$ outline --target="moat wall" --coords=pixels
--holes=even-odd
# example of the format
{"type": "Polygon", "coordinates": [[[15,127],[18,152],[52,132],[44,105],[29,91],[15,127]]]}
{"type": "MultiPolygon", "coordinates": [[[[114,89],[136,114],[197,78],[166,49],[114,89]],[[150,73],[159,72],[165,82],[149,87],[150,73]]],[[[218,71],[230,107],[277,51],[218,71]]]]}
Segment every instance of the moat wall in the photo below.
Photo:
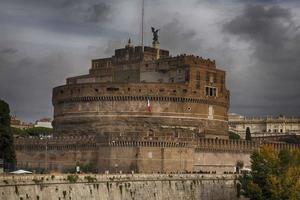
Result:
{"type": "Polygon", "coordinates": [[[164,174],[141,174],[137,175],[80,175],[77,183],[70,183],[67,179],[67,175],[58,175],[54,177],[50,175],[38,176],[32,175],[28,176],[0,177],[0,199],[13,200],[61,200],[66,199],[71,200],[94,199],[106,200],[107,199],[119,200],[140,199],[171,200],[175,199],[220,200],[232,200],[237,199],[236,194],[235,176],[231,175],[207,175],[189,174],[185,175],[181,174],[172,174],[168,175],[164,174]]]}

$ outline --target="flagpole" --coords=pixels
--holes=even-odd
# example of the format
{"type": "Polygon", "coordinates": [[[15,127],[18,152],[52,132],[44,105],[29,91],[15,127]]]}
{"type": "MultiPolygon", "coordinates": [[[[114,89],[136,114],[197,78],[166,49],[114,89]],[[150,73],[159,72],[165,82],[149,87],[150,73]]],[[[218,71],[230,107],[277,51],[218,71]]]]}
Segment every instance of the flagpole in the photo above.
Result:
{"type": "Polygon", "coordinates": [[[142,0],[142,29],[141,42],[142,50],[144,53],[144,0],[142,0]]]}

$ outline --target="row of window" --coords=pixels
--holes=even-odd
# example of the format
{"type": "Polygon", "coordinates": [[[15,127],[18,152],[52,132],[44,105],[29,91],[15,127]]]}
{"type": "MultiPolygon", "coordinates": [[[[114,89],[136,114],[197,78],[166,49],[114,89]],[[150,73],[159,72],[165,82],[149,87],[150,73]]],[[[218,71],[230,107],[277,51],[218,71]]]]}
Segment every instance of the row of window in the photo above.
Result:
{"type": "MultiPolygon", "coordinates": [[[[217,75],[214,73],[206,72],[206,82],[209,83],[207,82],[212,83],[217,82],[217,75]]],[[[201,77],[200,79],[200,71],[196,71],[195,79],[198,81],[200,81],[201,77]]],[[[220,79],[220,83],[222,84],[226,83],[225,82],[224,76],[221,76],[220,79]]]]}
{"type": "MultiPolygon", "coordinates": [[[[206,91],[205,95],[208,96],[217,96],[217,88],[208,86],[206,86],[206,91]]],[[[115,87],[110,87],[106,88],[106,91],[111,92],[115,92],[119,91],[119,88],[115,87]]],[[[159,92],[165,92],[165,90],[166,89],[163,88],[159,89],[159,92]]],[[[196,86],[197,89],[200,89],[200,83],[197,83],[196,86]]],[[[183,93],[187,93],[188,91],[187,89],[183,89],[182,91],[183,93]]],[[[99,92],[99,89],[95,88],[94,90],[95,92],[99,92]]],[[[63,94],[64,92],[64,90],[60,90],[60,93],[63,94]]],[[[178,91],[174,89],[172,92],[175,93],[178,91]]],[[[73,94],[73,90],[71,90],[71,95],[73,94]]],[[[195,94],[198,92],[194,91],[192,92],[195,94]]],[[[132,89],[128,88],[128,92],[132,89]]],[[[139,92],[142,92],[141,88],[140,90],[139,88],[139,92]]],[[[79,92],[80,92],[80,89],[76,90],[79,92]]],[[[151,89],[150,92],[153,92],[151,89]]]]}

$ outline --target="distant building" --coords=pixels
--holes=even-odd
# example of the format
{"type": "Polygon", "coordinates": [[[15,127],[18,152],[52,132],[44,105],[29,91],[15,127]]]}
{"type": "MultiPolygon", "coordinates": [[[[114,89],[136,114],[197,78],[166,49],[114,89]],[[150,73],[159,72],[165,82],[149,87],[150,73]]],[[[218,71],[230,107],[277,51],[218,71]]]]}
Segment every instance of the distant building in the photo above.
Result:
{"type": "Polygon", "coordinates": [[[37,120],[35,123],[34,127],[40,127],[49,128],[53,128],[52,126],[52,122],[51,118],[42,118],[44,119],[37,120]]]}
{"type": "Polygon", "coordinates": [[[247,128],[248,126],[253,136],[257,135],[266,134],[264,135],[273,134],[278,134],[276,135],[285,134],[300,134],[300,118],[289,117],[283,116],[282,115],[277,117],[258,117],[254,118],[254,117],[250,118],[237,114],[232,113],[228,115],[229,121],[229,130],[237,133],[241,135],[242,136],[244,136],[247,128]]]}
{"type": "Polygon", "coordinates": [[[27,123],[22,121],[15,116],[11,116],[11,127],[22,129],[26,129],[34,127],[35,126],[31,123],[27,123]]]}

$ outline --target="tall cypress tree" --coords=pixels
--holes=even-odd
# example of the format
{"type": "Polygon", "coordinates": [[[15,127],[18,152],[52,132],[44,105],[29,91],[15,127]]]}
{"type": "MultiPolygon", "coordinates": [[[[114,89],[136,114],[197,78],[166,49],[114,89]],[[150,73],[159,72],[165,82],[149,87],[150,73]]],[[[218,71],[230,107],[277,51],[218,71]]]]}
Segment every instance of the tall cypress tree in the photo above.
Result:
{"type": "Polygon", "coordinates": [[[14,148],[13,143],[13,136],[11,132],[10,125],[10,111],[9,106],[5,101],[1,100],[0,101],[0,156],[4,161],[5,166],[3,166],[7,169],[13,169],[16,163],[16,157],[14,148]]]}
{"type": "Polygon", "coordinates": [[[246,129],[246,140],[251,141],[251,134],[250,129],[248,126],[246,129]]]}

